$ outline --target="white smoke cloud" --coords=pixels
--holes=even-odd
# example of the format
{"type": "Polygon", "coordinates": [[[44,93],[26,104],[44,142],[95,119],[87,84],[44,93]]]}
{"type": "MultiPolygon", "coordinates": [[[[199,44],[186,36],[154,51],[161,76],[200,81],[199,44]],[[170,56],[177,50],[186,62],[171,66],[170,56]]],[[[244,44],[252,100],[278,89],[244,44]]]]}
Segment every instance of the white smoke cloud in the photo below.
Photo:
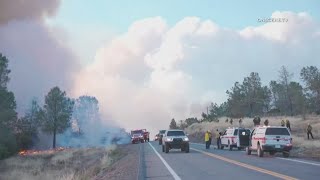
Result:
{"type": "Polygon", "coordinates": [[[147,128],[154,132],[159,129],[168,127],[170,119],[174,117],[178,120],[191,116],[199,116],[209,101],[221,102],[226,99],[225,91],[231,87],[235,81],[242,81],[243,77],[254,71],[259,72],[264,84],[273,79],[277,79],[277,72],[281,65],[285,65],[298,76],[299,71],[303,66],[312,65],[320,65],[320,61],[316,59],[320,54],[319,23],[314,21],[307,13],[275,12],[271,17],[288,19],[288,23],[268,23],[255,27],[249,27],[239,31],[220,27],[210,20],[202,20],[196,17],[186,17],[172,27],[168,26],[165,20],[160,17],[150,18],[138,21],[132,24],[127,32],[116,38],[98,50],[95,60],[78,75],[73,90],[74,95],[89,94],[96,96],[100,100],[102,113],[111,117],[124,127],[129,128],[147,128]]]}
{"type": "Polygon", "coordinates": [[[36,97],[41,100],[52,87],[57,86],[61,87],[64,90],[68,90],[73,82],[74,75],[80,67],[74,54],[63,42],[67,41],[63,36],[60,36],[57,30],[49,27],[40,22],[32,21],[13,21],[4,26],[0,26],[0,52],[9,58],[9,68],[11,69],[10,78],[9,89],[14,92],[18,105],[18,111],[21,116],[26,111],[33,97],[36,97]]]}

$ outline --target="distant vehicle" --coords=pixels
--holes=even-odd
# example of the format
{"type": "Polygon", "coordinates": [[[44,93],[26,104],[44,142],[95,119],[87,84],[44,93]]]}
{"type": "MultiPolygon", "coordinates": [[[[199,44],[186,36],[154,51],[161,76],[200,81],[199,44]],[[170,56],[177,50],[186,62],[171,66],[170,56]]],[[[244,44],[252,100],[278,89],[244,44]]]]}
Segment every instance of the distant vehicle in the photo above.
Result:
{"type": "Polygon", "coordinates": [[[162,141],[162,151],[166,153],[167,153],[172,149],[181,149],[181,151],[183,151],[187,153],[189,153],[189,139],[184,132],[185,131],[179,130],[167,130],[163,136],[162,141]]]}
{"type": "Polygon", "coordinates": [[[252,151],[257,151],[259,157],[263,157],[264,153],[265,152],[269,152],[271,156],[272,155],[273,155],[277,152],[282,152],[283,156],[285,157],[289,157],[290,151],[292,148],[292,138],[290,132],[286,127],[276,126],[258,126],[254,128],[254,129],[251,133],[251,138],[250,136],[251,141],[250,146],[247,147],[246,150],[247,155],[250,155],[252,151]]]}
{"type": "Polygon", "coordinates": [[[162,145],[162,138],[166,131],[167,130],[160,130],[159,133],[159,145],[162,145]]]}
{"type": "Polygon", "coordinates": [[[221,135],[220,140],[221,138],[221,149],[225,148],[223,147],[228,147],[230,151],[231,150],[234,148],[238,148],[238,150],[244,149],[245,147],[249,146],[249,143],[250,129],[244,128],[240,128],[236,127],[234,128],[227,128],[225,132],[221,135]]]}
{"type": "Polygon", "coordinates": [[[154,140],[155,141],[159,140],[159,134],[156,134],[154,140]]]}
{"type": "Polygon", "coordinates": [[[139,142],[144,143],[144,138],[143,134],[144,134],[143,130],[139,129],[141,130],[132,130],[131,133],[131,140],[132,144],[138,143],[139,142]]]}
{"type": "Polygon", "coordinates": [[[146,129],[142,129],[143,132],[144,142],[148,142],[147,141],[149,142],[149,133],[146,129]]]}

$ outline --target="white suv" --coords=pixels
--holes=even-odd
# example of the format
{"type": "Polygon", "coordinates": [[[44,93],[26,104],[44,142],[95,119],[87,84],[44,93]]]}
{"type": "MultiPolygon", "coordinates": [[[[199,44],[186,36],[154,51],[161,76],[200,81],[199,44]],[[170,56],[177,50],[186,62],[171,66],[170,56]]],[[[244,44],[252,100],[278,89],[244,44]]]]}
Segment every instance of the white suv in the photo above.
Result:
{"type": "Polygon", "coordinates": [[[230,151],[231,150],[234,148],[238,148],[238,150],[239,150],[243,149],[249,145],[249,141],[250,129],[234,127],[232,128],[227,128],[220,138],[221,140],[221,149],[225,148],[223,147],[228,147],[230,151]]]}
{"type": "Polygon", "coordinates": [[[163,136],[162,141],[162,151],[166,153],[167,153],[172,149],[181,149],[181,151],[185,151],[183,152],[189,153],[189,140],[184,131],[180,130],[167,130],[163,136]]]}
{"type": "Polygon", "coordinates": [[[251,141],[250,145],[246,149],[247,154],[250,155],[252,150],[253,151],[257,151],[259,157],[263,156],[264,152],[269,152],[271,156],[272,155],[273,155],[277,152],[282,152],[284,157],[289,157],[289,153],[292,148],[292,139],[291,135],[289,131],[286,127],[276,126],[256,126],[252,132],[250,137],[251,141]]]}

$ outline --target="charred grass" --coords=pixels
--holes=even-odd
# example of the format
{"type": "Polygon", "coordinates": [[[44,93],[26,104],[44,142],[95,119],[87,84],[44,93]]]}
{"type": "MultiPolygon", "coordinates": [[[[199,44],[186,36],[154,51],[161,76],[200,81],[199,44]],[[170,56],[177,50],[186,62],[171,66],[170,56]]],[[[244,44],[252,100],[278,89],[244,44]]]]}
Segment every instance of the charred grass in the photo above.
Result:
{"type": "Polygon", "coordinates": [[[125,155],[124,151],[120,150],[115,146],[111,146],[107,148],[96,148],[74,149],[67,149],[63,151],[51,153],[52,154],[38,154],[22,156],[19,155],[0,161],[0,179],[13,180],[19,179],[20,180],[42,180],[44,179],[49,180],[53,179],[64,180],[83,180],[90,179],[95,176],[102,172],[107,170],[112,164],[121,158],[125,155]]]}

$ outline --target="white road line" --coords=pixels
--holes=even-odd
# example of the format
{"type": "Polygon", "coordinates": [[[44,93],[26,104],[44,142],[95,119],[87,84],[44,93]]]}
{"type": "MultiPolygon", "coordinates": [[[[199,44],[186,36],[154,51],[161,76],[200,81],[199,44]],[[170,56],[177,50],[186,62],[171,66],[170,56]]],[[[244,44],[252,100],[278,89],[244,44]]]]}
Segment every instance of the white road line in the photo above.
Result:
{"type": "Polygon", "coordinates": [[[320,166],[320,164],[316,163],[309,162],[292,159],[289,159],[277,157],[277,159],[280,159],[290,161],[302,163],[316,166],[320,166]]]}
{"type": "Polygon", "coordinates": [[[148,143],[150,146],[154,151],[166,167],[171,174],[175,180],[181,180],[181,179],[170,166],[157,151],[151,144],[149,141],[148,143]]]}

